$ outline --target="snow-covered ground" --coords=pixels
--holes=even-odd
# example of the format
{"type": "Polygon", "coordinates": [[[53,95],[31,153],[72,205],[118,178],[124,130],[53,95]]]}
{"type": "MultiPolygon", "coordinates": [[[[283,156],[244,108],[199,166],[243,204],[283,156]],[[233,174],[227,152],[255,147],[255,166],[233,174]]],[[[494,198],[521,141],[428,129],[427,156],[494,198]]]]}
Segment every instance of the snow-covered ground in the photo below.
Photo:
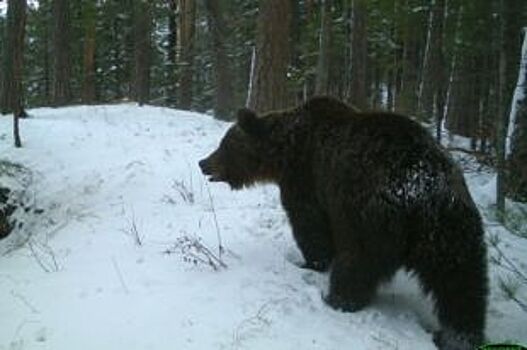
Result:
{"type": "MultiPolygon", "coordinates": [[[[37,207],[45,211],[40,215],[27,213],[25,226],[0,242],[0,350],[42,349],[64,350],[99,349],[266,349],[434,349],[431,332],[438,326],[428,300],[422,296],[415,282],[402,273],[381,290],[372,306],[353,314],[334,311],[324,304],[321,297],[327,286],[327,276],[298,268],[300,254],[295,246],[275,187],[264,186],[234,193],[224,184],[208,184],[200,174],[196,162],[213,150],[229,125],[200,114],[127,104],[126,105],[35,109],[29,112],[34,117],[21,122],[24,149],[12,148],[10,118],[0,118],[0,158],[21,163],[34,172],[30,189],[37,207]],[[214,258],[220,257],[219,246],[224,268],[214,258]],[[30,238],[20,247],[15,249],[26,236],[30,238]],[[206,262],[210,256],[216,269],[206,262]]],[[[509,340],[527,343],[527,313],[505,297],[498,287],[498,276],[504,276],[507,270],[491,263],[492,291],[489,304],[487,335],[491,341],[509,340]]],[[[499,247],[522,268],[526,270],[527,242],[510,234],[500,226],[487,221],[488,236],[500,236],[499,247]]],[[[493,203],[493,176],[470,174],[468,178],[474,196],[483,212],[493,203]]],[[[498,253],[492,247],[491,257],[498,253]]]]}

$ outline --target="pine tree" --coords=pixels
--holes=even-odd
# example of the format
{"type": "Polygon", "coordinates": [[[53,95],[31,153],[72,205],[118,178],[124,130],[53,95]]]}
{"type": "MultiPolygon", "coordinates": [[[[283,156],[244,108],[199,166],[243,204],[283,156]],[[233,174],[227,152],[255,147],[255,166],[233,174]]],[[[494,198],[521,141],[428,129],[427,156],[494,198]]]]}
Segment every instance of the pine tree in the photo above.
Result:
{"type": "Polygon", "coordinates": [[[166,46],[166,75],[168,80],[168,84],[166,92],[166,101],[169,106],[173,106],[177,105],[177,91],[176,87],[177,77],[176,73],[177,61],[177,53],[178,35],[177,20],[178,0],[168,0],[168,34],[166,46]]]}
{"type": "Polygon", "coordinates": [[[327,95],[329,91],[330,66],[332,41],[332,0],[323,0],[321,6],[321,20],[319,36],[319,45],[320,45],[317,64],[317,70],[315,88],[315,94],[320,95],[327,95]]]}
{"type": "Polygon", "coordinates": [[[82,101],[85,103],[93,103],[96,99],[96,73],[95,69],[96,45],[96,27],[97,13],[96,2],[92,1],[84,1],[83,4],[82,11],[84,35],[83,75],[82,88],[82,101]]]}
{"type": "Polygon", "coordinates": [[[254,69],[252,73],[249,94],[249,107],[259,112],[286,108],[290,102],[290,98],[287,81],[287,72],[290,59],[290,26],[292,15],[292,7],[290,1],[277,0],[260,0],[260,3],[257,34],[257,41],[253,64],[254,69]]]}
{"type": "Polygon", "coordinates": [[[511,198],[524,202],[527,201],[527,27],[524,31],[523,48],[521,54],[519,67],[518,80],[512,102],[509,124],[507,134],[505,154],[510,163],[508,171],[507,191],[511,198]]]}
{"type": "Polygon", "coordinates": [[[179,94],[178,103],[178,107],[184,109],[190,109],[192,105],[193,97],[194,60],[195,54],[194,50],[195,46],[195,30],[196,8],[195,0],[179,0],[179,16],[180,50],[178,55],[179,59],[178,63],[179,73],[179,84],[178,88],[179,94]]]}
{"type": "Polygon", "coordinates": [[[133,29],[134,42],[133,51],[134,61],[132,77],[133,77],[133,98],[141,105],[149,101],[150,93],[150,75],[151,53],[151,5],[149,1],[143,0],[134,0],[133,15],[134,28],[133,29]]]}
{"type": "Polygon", "coordinates": [[[352,37],[351,44],[351,75],[350,98],[351,103],[360,109],[365,109],[368,105],[368,97],[367,87],[368,85],[366,71],[367,73],[367,56],[368,52],[367,31],[367,0],[353,0],[352,7],[352,24],[351,33],[352,37]]]}
{"type": "Polygon", "coordinates": [[[423,119],[429,119],[435,115],[436,129],[436,140],[441,141],[441,126],[444,115],[445,88],[446,72],[444,66],[445,62],[443,50],[443,27],[445,12],[445,0],[435,0],[431,7],[429,14],[428,29],[424,56],[423,59],[423,72],[420,85],[418,107],[423,119]]]}
{"type": "Polygon", "coordinates": [[[207,11],[207,16],[213,43],[214,57],[215,93],[215,97],[214,108],[216,116],[223,119],[231,119],[233,112],[233,80],[226,48],[225,28],[226,24],[223,17],[223,9],[220,2],[215,0],[205,0],[205,4],[207,11]]]}
{"type": "Polygon", "coordinates": [[[54,106],[60,106],[65,105],[71,102],[73,97],[71,85],[72,77],[71,35],[71,15],[68,0],[53,0],[53,64],[53,74],[52,97],[54,106]]]}
{"type": "Polygon", "coordinates": [[[19,118],[26,116],[23,106],[23,95],[22,76],[24,61],[24,42],[26,18],[26,11],[27,5],[26,0],[9,0],[7,11],[6,41],[4,51],[3,62],[2,66],[4,71],[2,82],[1,95],[2,113],[12,112],[14,117],[14,125],[13,129],[14,141],[16,147],[22,147],[19,130],[19,118]]]}

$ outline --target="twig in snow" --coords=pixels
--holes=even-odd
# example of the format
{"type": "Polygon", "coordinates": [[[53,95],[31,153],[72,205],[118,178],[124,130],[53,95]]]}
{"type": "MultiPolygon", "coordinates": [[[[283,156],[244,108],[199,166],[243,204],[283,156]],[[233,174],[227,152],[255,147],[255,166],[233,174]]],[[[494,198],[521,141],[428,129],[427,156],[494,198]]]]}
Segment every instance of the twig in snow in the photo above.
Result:
{"type": "Polygon", "coordinates": [[[221,268],[227,268],[228,266],[222,261],[220,257],[215,255],[211,250],[202,243],[200,239],[186,236],[179,237],[174,245],[163,252],[166,254],[173,254],[178,252],[182,255],[185,262],[190,262],[196,265],[201,264],[210,266],[213,270],[217,271],[221,268]]]}
{"type": "Polygon", "coordinates": [[[524,297],[522,298],[518,297],[518,292],[520,289],[520,284],[527,288],[527,277],[523,271],[509,258],[504,253],[499,246],[500,238],[496,235],[490,237],[488,241],[493,248],[498,253],[498,257],[492,256],[490,260],[513,275],[506,281],[499,277],[498,285],[506,297],[515,303],[525,312],[527,312],[527,302],[524,297]]]}
{"type": "Polygon", "coordinates": [[[500,277],[498,282],[501,290],[505,295],[507,298],[513,301],[525,312],[527,312],[527,303],[519,298],[517,297],[519,287],[518,283],[514,281],[505,281],[505,280],[501,278],[500,277]]]}
{"type": "Polygon", "coordinates": [[[15,298],[19,300],[34,314],[39,314],[40,312],[37,308],[32,305],[24,296],[19,293],[14,291],[15,290],[11,290],[10,294],[15,298]]]}
{"type": "Polygon", "coordinates": [[[143,239],[138,229],[136,222],[135,215],[133,209],[132,210],[132,216],[129,222],[129,226],[131,226],[127,229],[122,229],[123,232],[128,235],[132,237],[134,241],[137,246],[143,246],[143,239]]]}
{"type": "Polygon", "coordinates": [[[233,344],[234,348],[240,348],[242,341],[253,333],[255,333],[267,327],[272,323],[267,314],[271,311],[272,306],[287,301],[287,298],[283,298],[281,299],[276,299],[270,300],[266,302],[260,307],[255,315],[241,321],[234,331],[233,336],[233,344]]]}
{"type": "MultiPolygon", "coordinates": [[[[192,182],[192,177],[190,177],[189,185],[183,180],[173,180],[171,187],[178,193],[184,203],[193,205],[195,203],[195,199],[192,182]]],[[[166,194],[162,197],[162,201],[167,203],[173,205],[177,204],[177,200],[171,195],[166,194]]]]}
{"type": "Polygon", "coordinates": [[[497,236],[496,236],[488,240],[489,244],[493,247],[498,254],[498,258],[493,258],[493,261],[498,265],[502,267],[512,273],[518,278],[520,279],[523,284],[527,284],[527,275],[521,271],[515,263],[510,259],[504,253],[499,246],[499,240],[497,236]]]}
{"type": "Polygon", "coordinates": [[[192,180],[190,180],[190,188],[187,186],[183,180],[179,181],[178,180],[174,180],[172,185],[172,189],[173,188],[177,191],[184,202],[190,204],[194,204],[195,200],[194,199],[194,194],[192,188],[192,180]]]}
{"type": "Polygon", "coordinates": [[[121,285],[123,289],[126,294],[129,294],[129,290],[126,284],[123,276],[115,258],[113,256],[112,259],[113,266],[119,278],[121,285]]]}
{"type": "Polygon", "coordinates": [[[218,256],[220,260],[222,259],[222,255],[224,251],[224,248],[222,244],[222,239],[217,218],[216,212],[212,196],[208,185],[206,181],[205,183],[208,194],[212,212],[217,235],[218,245],[218,256]]]}
{"type": "Polygon", "coordinates": [[[59,268],[54,251],[47,244],[43,243],[39,243],[31,239],[30,238],[27,242],[31,254],[43,270],[48,273],[53,272],[58,272],[59,268]]]}

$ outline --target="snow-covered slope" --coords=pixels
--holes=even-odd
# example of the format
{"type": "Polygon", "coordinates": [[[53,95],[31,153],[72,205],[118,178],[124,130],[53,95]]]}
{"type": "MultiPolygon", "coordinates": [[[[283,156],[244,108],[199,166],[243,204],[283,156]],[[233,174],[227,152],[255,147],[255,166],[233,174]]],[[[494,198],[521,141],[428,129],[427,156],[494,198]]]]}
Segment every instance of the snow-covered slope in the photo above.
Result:
{"type": "MultiPolygon", "coordinates": [[[[197,161],[213,150],[229,125],[200,114],[127,104],[127,105],[37,109],[30,112],[33,118],[21,122],[24,149],[14,149],[11,145],[10,119],[0,118],[0,154],[2,158],[21,163],[34,172],[31,188],[36,205],[45,211],[39,215],[27,215],[25,227],[0,243],[0,349],[51,349],[55,350],[116,349],[434,349],[431,332],[437,326],[428,300],[422,297],[415,283],[401,273],[391,284],[383,288],[372,306],[363,311],[352,314],[337,312],[327,307],[320,298],[327,285],[327,276],[297,268],[301,257],[292,240],[289,227],[279,203],[277,188],[266,186],[233,193],[225,184],[208,184],[199,172],[197,161]],[[30,239],[20,248],[13,249],[25,233],[30,239]],[[213,259],[220,257],[225,266],[213,259]]],[[[527,342],[525,330],[527,314],[501,295],[495,274],[502,271],[492,265],[493,290],[490,302],[487,334],[491,340],[513,340],[527,342]]],[[[500,226],[490,225],[489,232],[500,231],[501,245],[516,261],[527,262],[527,243],[507,233],[500,226]]],[[[484,209],[491,201],[492,176],[474,176],[469,179],[476,198],[484,209]]]]}

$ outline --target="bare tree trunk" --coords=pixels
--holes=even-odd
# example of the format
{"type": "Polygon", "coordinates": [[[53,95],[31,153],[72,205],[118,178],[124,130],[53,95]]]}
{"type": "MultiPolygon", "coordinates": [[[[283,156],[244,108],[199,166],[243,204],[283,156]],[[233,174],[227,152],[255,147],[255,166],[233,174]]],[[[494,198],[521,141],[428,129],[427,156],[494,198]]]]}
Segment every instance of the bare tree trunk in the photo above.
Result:
{"type": "Polygon", "coordinates": [[[82,90],[82,101],[85,103],[92,103],[96,100],[95,73],[96,32],[96,3],[92,1],[85,1],[83,4],[84,39],[83,75],[82,90]]]}
{"type": "Polygon", "coordinates": [[[177,0],[168,0],[169,7],[168,22],[168,37],[167,58],[168,62],[167,69],[168,70],[167,74],[169,78],[170,82],[167,91],[167,101],[168,105],[173,106],[177,105],[177,87],[176,89],[177,77],[176,71],[177,63],[177,46],[178,40],[177,29],[177,0]]]}
{"type": "Polygon", "coordinates": [[[459,62],[460,52],[459,43],[461,39],[461,26],[463,15],[464,10],[463,5],[460,4],[457,8],[456,27],[454,37],[455,43],[453,52],[453,56],[451,60],[448,77],[448,82],[446,87],[445,104],[443,117],[446,121],[450,122],[451,118],[451,113],[453,102],[456,97],[456,93],[455,89],[457,86],[457,82],[459,73],[459,62]]]}
{"type": "Polygon", "coordinates": [[[149,101],[150,93],[150,80],[151,32],[151,5],[149,1],[141,0],[134,0],[134,60],[133,83],[133,94],[134,98],[141,106],[149,101]]]}
{"type": "Polygon", "coordinates": [[[214,0],[205,0],[205,5],[207,9],[209,26],[212,32],[214,51],[214,70],[216,83],[215,92],[215,115],[221,119],[231,119],[233,112],[233,88],[232,84],[233,80],[225,45],[225,36],[224,32],[226,23],[223,18],[223,13],[221,9],[221,2],[214,0]]]}
{"type": "Polygon", "coordinates": [[[329,83],[330,65],[331,53],[332,21],[331,10],[332,4],[332,0],[322,0],[321,9],[321,22],[319,38],[319,49],[317,65],[317,71],[315,89],[315,94],[320,95],[325,95],[329,93],[329,83]]]}
{"type": "Polygon", "coordinates": [[[22,79],[24,42],[26,18],[26,9],[27,5],[26,0],[8,0],[7,14],[6,43],[4,50],[3,71],[4,69],[2,89],[2,112],[8,111],[13,113],[14,123],[13,130],[14,142],[16,148],[22,146],[19,130],[19,118],[25,116],[25,112],[23,108],[23,96],[22,79]]]}
{"type": "Polygon", "coordinates": [[[441,125],[443,120],[444,88],[445,75],[444,65],[443,42],[443,25],[445,14],[445,0],[435,0],[430,11],[429,18],[427,40],[423,63],[423,72],[419,91],[418,108],[420,114],[426,119],[432,118],[435,114],[436,130],[436,138],[440,142],[441,132],[441,125]]]}
{"type": "Polygon", "coordinates": [[[71,82],[71,60],[70,37],[71,24],[70,21],[70,13],[68,0],[53,0],[53,16],[54,20],[53,35],[53,57],[54,61],[53,68],[53,76],[52,97],[54,106],[59,106],[67,104],[72,101],[71,82]]]}
{"type": "Polygon", "coordinates": [[[51,41],[49,35],[49,26],[45,26],[44,41],[43,69],[44,68],[43,74],[43,78],[45,101],[46,105],[50,105],[52,102],[52,69],[53,71],[52,64],[50,55],[50,51],[51,41]]]}
{"type": "Polygon", "coordinates": [[[368,104],[367,95],[367,88],[368,84],[367,79],[367,25],[366,21],[367,13],[367,0],[353,0],[352,9],[352,39],[351,76],[350,99],[352,104],[360,109],[366,108],[368,104]]]}
{"type": "Polygon", "coordinates": [[[523,202],[527,201],[527,28],[524,28],[524,38],[520,61],[518,79],[513,97],[505,145],[505,157],[509,162],[509,167],[507,183],[507,192],[511,198],[523,202]]]}
{"type": "Polygon", "coordinates": [[[383,100],[383,92],[381,86],[382,82],[382,78],[381,69],[379,65],[375,65],[371,64],[371,85],[370,89],[371,91],[370,95],[371,105],[374,109],[380,109],[384,108],[383,105],[384,101],[383,100]]]}
{"type": "Polygon", "coordinates": [[[386,109],[392,111],[394,110],[394,88],[395,90],[394,76],[395,74],[393,69],[392,70],[391,68],[387,74],[387,90],[386,105],[386,109]]]}
{"type": "Polygon", "coordinates": [[[500,39],[501,45],[499,57],[498,107],[497,128],[496,152],[497,156],[496,204],[497,208],[498,218],[502,223],[505,219],[505,192],[506,188],[505,186],[506,174],[505,147],[506,127],[508,122],[504,107],[505,93],[506,87],[505,85],[507,65],[506,54],[504,43],[505,38],[506,26],[504,12],[504,1],[500,0],[501,14],[502,14],[500,24],[500,39]]]}
{"type": "Polygon", "coordinates": [[[348,99],[351,95],[352,73],[350,68],[352,64],[352,37],[353,25],[352,20],[353,16],[352,7],[352,0],[348,0],[343,2],[344,33],[346,42],[344,46],[344,64],[346,68],[343,75],[345,80],[344,93],[343,99],[348,99]]]}
{"type": "Polygon", "coordinates": [[[249,107],[259,112],[280,109],[287,107],[290,100],[287,85],[287,71],[290,58],[290,46],[289,42],[290,32],[290,24],[292,16],[292,7],[290,1],[278,0],[260,0],[260,10],[257,29],[257,41],[254,65],[254,71],[249,98],[249,107]]]}
{"type": "MultiPolygon", "coordinates": [[[[396,46],[393,51],[392,63],[388,73],[388,80],[387,107],[390,111],[394,111],[396,108],[396,104],[399,91],[401,71],[400,66],[401,55],[400,52],[401,51],[398,44],[401,41],[398,34],[399,30],[398,25],[398,21],[394,20],[393,28],[392,26],[391,30],[391,34],[393,39],[396,46]]],[[[400,0],[393,0],[393,18],[399,18],[400,12],[400,0]]]]}
{"type": "MultiPolygon", "coordinates": [[[[418,46],[419,42],[418,33],[415,29],[410,29],[412,25],[415,25],[413,17],[417,14],[410,13],[406,13],[404,26],[409,29],[404,31],[402,39],[402,48],[400,85],[396,100],[396,110],[404,113],[413,115],[417,110],[418,74],[419,58],[418,46]]],[[[411,6],[411,2],[407,0],[405,7],[406,12],[411,6]]]]}
{"type": "Polygon", "coordinates": [[[180,69],[179,82],[179,99],[178,104],[181,109],[190,109],[192,105],[193,95],[194,60],[194,40],[196,12],[196,7],[195,0],[179,0],[179,36],[180,42],[179,55],[179,60],[178,64],[180,69]]]}
{"type": "Polygon", "coordinates": [[[17,1],[9,0],[7,10],[7,24],[5,30],[5,42],[2,49],[3,53],[1,91],[1,112],[4,114],[12,112],[16,114],[23,114],[23,101],[22,78],[23,56],[25,30],[26,12],[26,1],[17,1]]]}

